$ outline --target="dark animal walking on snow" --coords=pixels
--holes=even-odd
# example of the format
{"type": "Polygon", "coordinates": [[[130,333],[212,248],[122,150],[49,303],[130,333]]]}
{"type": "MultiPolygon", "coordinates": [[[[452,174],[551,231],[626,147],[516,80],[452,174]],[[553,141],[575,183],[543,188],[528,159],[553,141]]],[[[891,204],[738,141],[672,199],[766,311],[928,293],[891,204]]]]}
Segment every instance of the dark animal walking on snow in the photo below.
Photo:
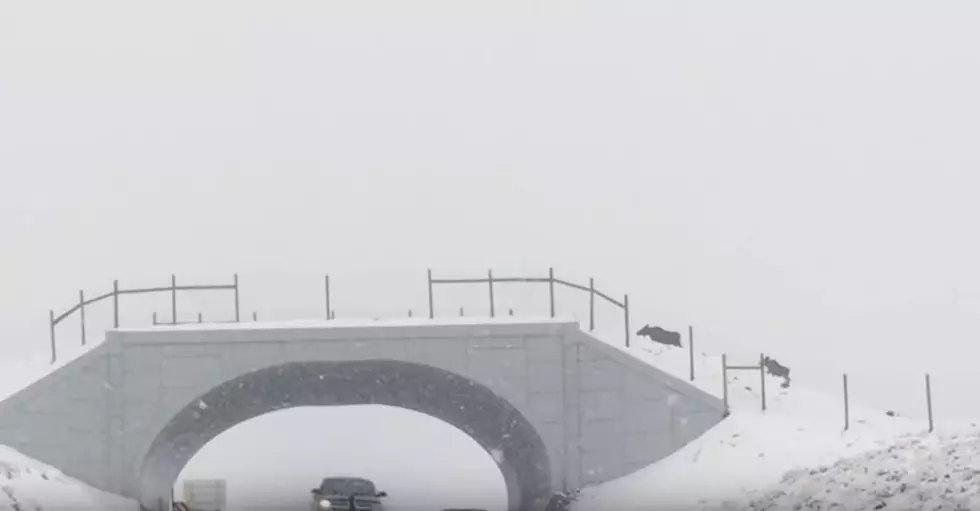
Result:
{"type": "Polygon", "coordinates": [[[766,356],[764,360],[764,366],[769,373],[770,374],[776,377],[783,378],[784,382],[781,386],[787,389],[790,385],[790,369],[787,367],[782,365],[774,359],[766,356]]]}
{"type": "Polygon", "coordinates": [[[678,332],[669,331],[659,327],[652,327],[648,324],[638,331],[636,335],[639,336],[645,336],[653,341],[664,345],[671,346],[682,347],[681,336],[678,332]]]}

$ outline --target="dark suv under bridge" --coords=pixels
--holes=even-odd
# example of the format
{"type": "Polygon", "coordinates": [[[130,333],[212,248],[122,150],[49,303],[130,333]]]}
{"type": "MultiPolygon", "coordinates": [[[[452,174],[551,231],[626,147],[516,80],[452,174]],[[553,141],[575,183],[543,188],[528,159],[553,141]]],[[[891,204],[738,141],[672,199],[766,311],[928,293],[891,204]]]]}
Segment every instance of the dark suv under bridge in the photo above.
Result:
{"type": "Polygon", "coordinates": [[[386,492],[379,492],[373,482],[367,479],[351,477],[332,477],[323,479],[319,487],[312,489],[313,499],[310,511],[385,511],[380,499],[387,496],[386,492]],[[355,509],[351,510],[350,502],[353,498],[355,509]]]}

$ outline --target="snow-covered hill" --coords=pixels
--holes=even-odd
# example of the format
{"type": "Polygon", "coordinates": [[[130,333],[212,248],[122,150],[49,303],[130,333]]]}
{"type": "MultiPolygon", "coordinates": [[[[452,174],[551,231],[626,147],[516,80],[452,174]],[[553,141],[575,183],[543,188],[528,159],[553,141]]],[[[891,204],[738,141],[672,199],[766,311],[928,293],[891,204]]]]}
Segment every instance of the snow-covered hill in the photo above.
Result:
{"type": "MultiPolygon", "coordinates": [[[[892,473],[939,474],[938,486],[928,488],[927,492],[959,492],[972,463],[961,455],[958,474],[944,480],[948,451],[963,453],[964,445],[979,445],[972,434],[970,424],[940,423],[932,436],[924,422],[888,416],[885,412],[850,403],[851,427],[843,431],[843,402],[830,396],[794,385],[781,389],[782,379],[767,376],[768,410],[761,412],[759,373],[739,372],[729,374],[729,401],[733,413],[719,425],[661,462],[615,481],[584,490],[573,508],[578,511],[612,509],[620,510],[755,509],[793,509],[796,503],[814,504],[813,496],[829,491],[826,504],[856,494],[877,495],[892,473]],[[810,475],[810,468],[833,465],[835,469],[810,475]],[[877,475],[883,459],[892,459],[887,472],[877,475]],[[841,492],[836,484],[847,481],[851,489],[841,492]],[[775,507],[761,507],[768,503],[775,507]]],[[[688,351],[640,341],[627,351],[682,378],[689,374],[688,351]]],[[[722,395],[721,358],[699,354],[695,358],[696,385],[715,395],[722,395]]],[[[904,477],[890,490],[912,486],[914,478],[904,477]]],[[[826,509],[830,507],[804,507],[808,509],[826,509]]],[[[923,483],[914,487],[928,487],[923,483]]]]}

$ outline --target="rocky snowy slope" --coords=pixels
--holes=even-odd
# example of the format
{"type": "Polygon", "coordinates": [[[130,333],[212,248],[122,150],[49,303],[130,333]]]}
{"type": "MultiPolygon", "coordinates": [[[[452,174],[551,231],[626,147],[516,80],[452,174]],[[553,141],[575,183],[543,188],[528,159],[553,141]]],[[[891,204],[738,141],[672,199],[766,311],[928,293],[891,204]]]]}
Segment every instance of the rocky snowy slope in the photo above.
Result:
{"type": "Polygon", "coordinates": [[[966,511],[980,509],[980,429],[970,428],[959,433],[916,436],[900,440],[886,448],[843,459],[829,465],[788,472],[775,488],[762,492],[754,492],[739,500],[727,503],[725,509],[754,511],[792,509],[851,511],[890,509],[924,509],[938,511],[966,511]]]}

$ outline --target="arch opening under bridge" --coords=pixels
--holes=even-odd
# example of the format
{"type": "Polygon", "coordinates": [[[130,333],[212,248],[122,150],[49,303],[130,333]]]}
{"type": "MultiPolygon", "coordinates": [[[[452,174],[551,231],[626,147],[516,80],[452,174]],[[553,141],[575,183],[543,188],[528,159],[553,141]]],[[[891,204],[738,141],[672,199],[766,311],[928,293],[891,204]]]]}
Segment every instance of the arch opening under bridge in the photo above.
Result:
{"type": "Polygon", "coordinates": [[[450,424],[468,435],[490,454],[502,474],[507,491],[508,509],[514,511],[542,510],[552,495],[550,461],[545,443],[530,421],[508,401],[481,384],[452,372],[422,364],[391,360],[295,362],[275,365],[250,372],[222,383],[194,399],[165,423],[151,444],[143,459],[139,474],[140,504],[148,510],[158,509],[161,500],[168,503],[171,490],[181,471],[196,453],[223,432],[250,419],[280,410],[298,407],[321,406],[381,405],[403,408],[425,414],[450,424]]]}

